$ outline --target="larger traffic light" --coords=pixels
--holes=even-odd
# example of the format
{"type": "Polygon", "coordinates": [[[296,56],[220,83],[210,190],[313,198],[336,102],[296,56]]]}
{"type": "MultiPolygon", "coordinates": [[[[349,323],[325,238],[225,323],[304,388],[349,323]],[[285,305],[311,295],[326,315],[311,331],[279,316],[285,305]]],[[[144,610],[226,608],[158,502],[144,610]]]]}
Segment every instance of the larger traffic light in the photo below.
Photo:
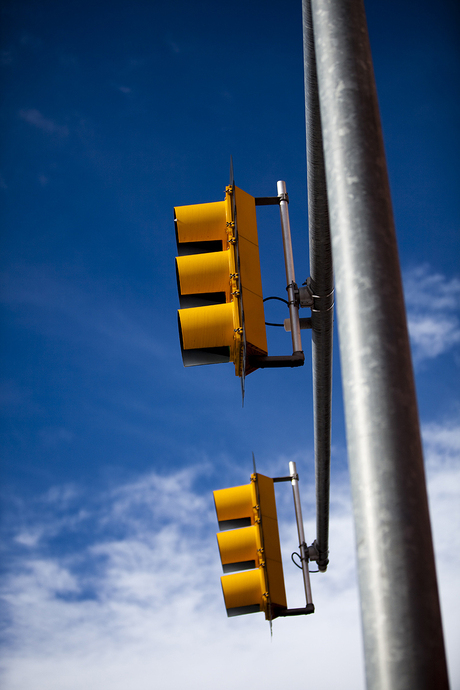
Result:
{"type": "Polygon", "coordinates": [[[271,620],[287,609],[273,480],[261,474],[256,473],[251,476],[251,484],[214,491],[214,499],[219,526],[222,531],[217,534],[220,555],[225,575],[220,578],[228,616],[232,616],[263,611],[267,620],[271,620]]]}
{"type": "Polygon", "coordinates": [[[225,199],[219,202],[179,207],[174,208],[177,246],[179,255],[176,259],[176,272],[180,303],[178,322],[183,363],[187,366],[225,362],[234,362],[236,375],[243,376],[253,370],[248,365],[250,355],[267,355],[267,346],[258,243],[255,198],[233,185],[226,187],[225,199]]]}

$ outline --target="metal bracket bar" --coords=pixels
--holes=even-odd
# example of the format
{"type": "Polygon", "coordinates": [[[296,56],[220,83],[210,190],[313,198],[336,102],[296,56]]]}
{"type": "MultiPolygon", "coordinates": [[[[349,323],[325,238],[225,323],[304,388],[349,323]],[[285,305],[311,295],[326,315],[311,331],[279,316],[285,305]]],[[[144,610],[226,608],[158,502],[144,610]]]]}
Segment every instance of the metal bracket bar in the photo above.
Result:
{"type": "Polygon", "coordinates": [[[293,491],[294,502],[298,532],[300,553],[304,583],[307,607],[310,605],[313,606],[308,563],[309,561],[309,551],[306,546],[305,540],[303,523],[300,499],[300,494],[298,484],[298,476],[295,462],[289,462],[289,466],[293,491]]]}
{"type": "Polygon", "coordinates": [[[255,206],[275,205],[279,205],[281,200],[285,200],[285,201],[289,202],[289,199],[287,193],[279,196],[259,197],[255,198],[255,206]]]}
{"type": "Polygon", "coordinates": [[[295,295],[297,288],[295,280],[294,262],[291,237],[286,185],[284,181],[277,181],[277,187],[278,195],[280,199],[280,213],[285,263],[289,309],[290,315],[293,352],[298,352],[302,351],[299,321],[299,314],[295,295]]]}
{"type": "Polygon", "coordinates": [[[283,617],[303,615],[314,613],[315,608],[312,602],[303,608],[283,609],[276,612],[272,617],[272,619],[279,617],[283,617]]]}
{"type": "MultiPolygon", "coordinates": [[[[302,608],[284,609],[276,607],[271,617],[272,620],[278,617],[283,617],[303,615],[314,613],[315,609],[312,599],[308,564],[312,547],[307,547],[305,541],[303,523],[300,500],[300,495],[298,485],[299,477],[296,470],[296,466],[295,462],[289,462],[290,476],[276,477],[271,480],[275,483],[284,482],[291,482],[293,490],[294,504],[301,553],[300,553],[306,598],[306,606],[302,608]]],[[[253,458],[254,466],[255,468],[255,462],[253,458]]]]}
{"type": "MultiPolygon", "coordinates": [[[[278,195],[269,197],[255,197],[255,206],[272,205],[279,205],[282,231],[288,298],[288,303],[290,318],[293,354],[289,356],[261,356],[253,355],[249,357],[249,366],[252,370],[260,368],[283,368],[288,367],[292,368],[302,366],[305,361],[305,356],[302,350],[301,338],[300,334],[299,305],[308,306],[312,305],[311,289],[302,287],[299,289],[295,281],[294,265],[288,207],[289,201],[285,181],[277,181],[277,187],[278,195]]],[[[304,328],[310,326],[304,323],[304,328]]]]}
{"type": "MultiPolygon", "coordinates": [[[[307,317],[305,318],[300,318],[299,321],[300,328],[301,330],[308,329],[312,329],[312,321],[311,317],[307,317]]],[[[284,320],[284,330],[288,332],[292,331],[291,330],[291,323],[290,318],[284,320]]]]}
{"type": "Polygon", "coordinates": [[[258,206],[275,205],[279,205],[280,201],[279,197],[272,196],[270,197],[261,197],[255,198],[255,205],[258,206]]]}
{"type": "Polygon", "coordinates": [[[262,368],[280,368],[289,367],[293,368],[303,366],[305,361],[305,356],[303,352],[294,352],[293,355],[287,356],[256,356],[254,355],[249,357],[249,366],[253,369],[262,368]]]}

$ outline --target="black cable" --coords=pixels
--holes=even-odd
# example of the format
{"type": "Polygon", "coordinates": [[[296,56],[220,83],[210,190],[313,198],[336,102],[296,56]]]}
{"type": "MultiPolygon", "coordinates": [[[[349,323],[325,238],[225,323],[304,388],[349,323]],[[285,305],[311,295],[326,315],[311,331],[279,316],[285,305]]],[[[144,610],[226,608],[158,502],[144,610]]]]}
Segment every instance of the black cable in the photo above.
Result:
{"type": "Polygon", "coordinates": [[[293,552],[291,555],[291,559],[295,566],[301,569],[302,569],[302,566],[295,562],[297,561],[294,560],[294,556],[298,556],[301,560],[301,556],[297,552],[293,552]]]}
{"type": "MultiPolygon", "coordinates": [[[[291,559],[295,566],[302,570],[302,566],[295,562],[297,561],[294,560],[294,556],[298,556],[301,560],[301,556],[297,552],[293,552],[291,555],[291,559]]],[[[320,571],[318,570],[310,570],[307,572],[312,573],[316,573],[320,571]]]]}
{"type": "MultiPolygon", "coordinates": [[[[276,300],[284,302],[285,304],[289,306],[289,302],[286,300],[282,298],[275,296],[269,296],[271,297],[264,298],[263,301],[264,302],[271,300],[276,300]]],[[[284,328],[284,323],[275,323],[265,322],[266,327],[267,326],[282,327],[284,328]]]]}
{"type": "Polygon", "coordinates": [[[286,300],[282,298],[275,296],[271,296],[266,298],[265,299],[264,297],[263,302],[270,300],[278,300],[283,302],[287,305],[289,306],[289,302],[286,300]]]}

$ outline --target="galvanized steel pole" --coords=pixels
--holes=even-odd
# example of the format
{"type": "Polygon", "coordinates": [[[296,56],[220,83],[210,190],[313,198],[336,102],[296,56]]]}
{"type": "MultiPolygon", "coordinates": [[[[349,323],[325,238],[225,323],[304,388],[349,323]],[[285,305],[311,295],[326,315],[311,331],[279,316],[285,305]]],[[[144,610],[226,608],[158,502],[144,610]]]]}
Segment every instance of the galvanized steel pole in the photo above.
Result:
{"type": "Polygon", "coordinates": [[[448,687],[446,662],[427,498],[418,415],[398,255],[375,84],[363,2],[359,0],[312,0],[312,10],[336,288],[349,461],[355,523],[368,690],[440,690],[448,687]]]}
{"type": "Polygon", "coordinates": [[[313,384],[316,505],[318,569],[324,572],[328,565],[329,537],[329,503],[330,481],[332,377],[333,311],[333,272],[327,196],[319,104],[317,75],[313,36],[310,0],[303,0],[303,39],[306,125],[308,208],[310,265],[310,287],[314,294],[312,312],[312,362],[313,384]]]}

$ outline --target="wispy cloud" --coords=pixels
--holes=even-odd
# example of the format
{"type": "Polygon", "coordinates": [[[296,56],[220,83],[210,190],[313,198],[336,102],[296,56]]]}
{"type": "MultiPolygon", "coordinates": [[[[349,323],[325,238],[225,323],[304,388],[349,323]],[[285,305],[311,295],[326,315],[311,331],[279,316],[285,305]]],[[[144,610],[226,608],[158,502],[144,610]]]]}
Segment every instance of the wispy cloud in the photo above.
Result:
{"type": "Polygon", "coordinates": [[[48,134],[53,135],[57,135],[63,137],[68,135],[68,127],[65,125],[59,125],[54,121],[45,117],[38,109],[23,109],[19,111],[19,116],[22,120],[48,134]]]}
{"type": "Polygon", "coordinates": [[[409,331],[416,364],[426,360],[435,358],[451,349],[460,343],[460,322],[458,316],[458,312],[460,305],[460,280],[456,278],[448,279],[443,275],[432,271],[428,265],[423,265],[406,272],[404,276],[404,282],[409,331]]]}
{"type": "MultiPolygon", "coordinates": [[[[12,528],[17,540],[11,567],[2,588],[9,615],[5,632],[9,651],[4,666],[4,690],[24,690],[39,685],[51,690],[95,689],[109,685],[115,690],[131,687],[143,690],[155,685],[165,690],[214,688],[217,676],[222,689],[258,683],[269,689],[298,681],[298,668],[285,660],[304,656],[305,648],[318,666],[327,668],[321,683],[327,689],[357,690],[364,687],[358,598],[349,489],[344,477],[332,484],[331,565],[327,573],[311,576],[317,613],[307,618],[275,620],[273,641],[262,615],[226,619],[219,582],[220,568],[214,533],[216,528],[211,494],[199,492],[195,487],[208,468],[204,464],[175,473],[151,473],[131,482],[91,495],[74,487],[56,487],[35,505],[21,506],[26,519],[19,529],[12,528]]],[[[451,423],[425,429],[425,440],[429,466],[430,496],[447,641],[451,654],[452,687],[460,682],[460,668],[454,654],[460,640],[460,629],[455,582],[460,564],[460,527],[457,523],[460,470],[458,459],[458,427],[451,423]]],[[[298,570],[289,563],[289,553],[297,547],[292,508],[288,511],[281,500],[280,520],[289,605],[303,606],[302,582],[298,570]]],[[[314,517],[306,510],[305,532],[314,534],[314,517]]]]}
{"type": "MultiPolygon", "coordinates": [[[[460,426],[457,421],[451,420],[443,424],[437,423],[429,423],[423,426],[422,433],[425,449],[427,465],[429,472],[433,466],[435,469],[440,466],[450,467],[459,465],[460,459],[460,426]]],[[[460,487],[455,488],[460,489],[460,487]]]]}
{"type": "Polygon", "coordinates": [[[460,646],[460,606],[458,602],[458,575],[460,569],[460,425],[458,418],[441,423],[428,424],[422,428],[428,484],[428,493],[432,522],[433,541],[437,564],[437,570],[444,630],[451,677],[451,688],[460,687],[460,659],[458,653],[460,646]]]}

